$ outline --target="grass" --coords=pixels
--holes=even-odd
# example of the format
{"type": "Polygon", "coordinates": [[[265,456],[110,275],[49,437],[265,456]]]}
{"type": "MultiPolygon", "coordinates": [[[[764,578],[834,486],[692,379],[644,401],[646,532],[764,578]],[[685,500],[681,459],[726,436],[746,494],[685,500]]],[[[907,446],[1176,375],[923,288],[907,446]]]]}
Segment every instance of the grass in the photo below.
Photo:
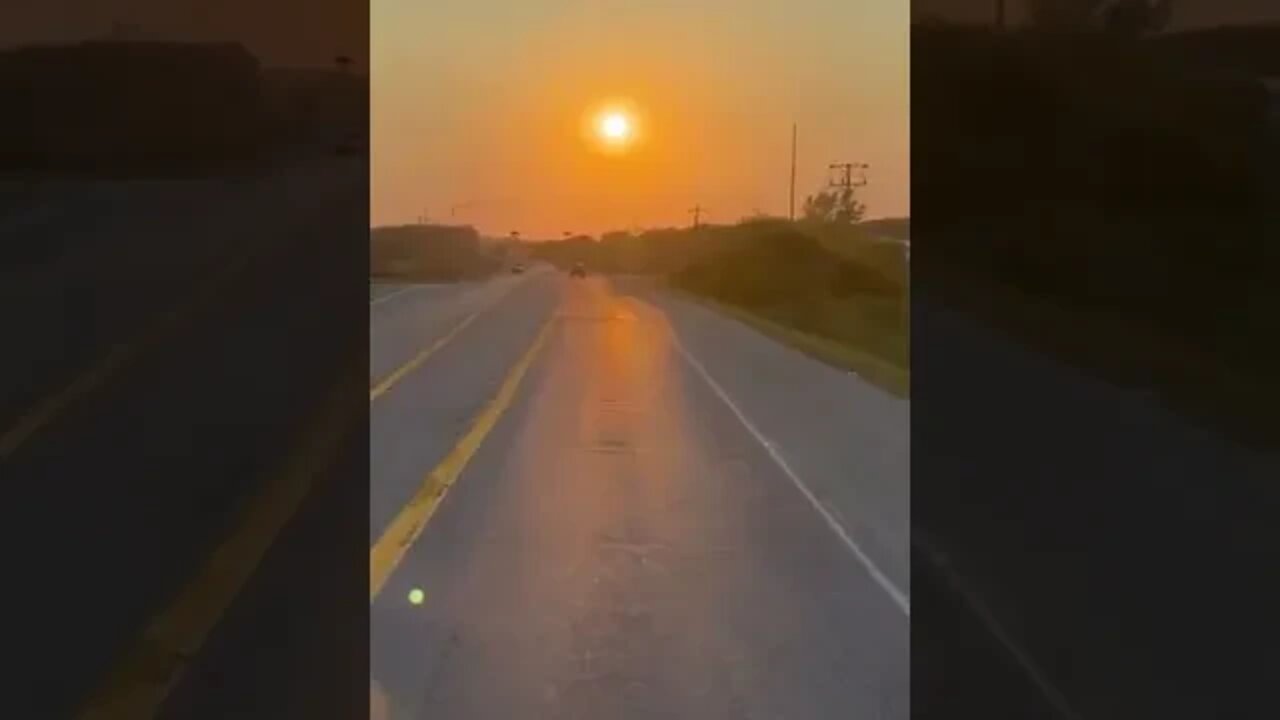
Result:
{"type": "MultiPolygon", "coordinates": [[[[785,345],[809,355],[834,367],[852,372],[895,397],[910,399],[910,376],[907,353],[900,333],[893,333],[881,327],[859,327],[857,333],[862,339],[862,343],[852,339],[839,340],[805,331],[790,323],[679,288],[672,288],[676,293],[732,318],[785,345]],[[868,348],[873,347],[882,348],[894,344],[900,344],[903,348],[893,360],[868,348]]],[[[856,315],[846,320],[851,326],[856,315]]]]}
{"type": "MultiPolygon", "coordinates": [[[[749,223],[723,229],[727,241],[713,252],[694,261],[669,277],[670,284],[776,339],[836,367],[854,372],[894,395],[905,399],[909,394],[905,267],[895,272],[877,264],[869,255],[887,244],[868,238],[856,227],[807,223],[802,225],[749,223]],[[832,249],[830,243],[839,243],[840,251],[832,249]]],[[[889,246],[881,260],[900,254],[900,248],[889,246]]]]}
{"type": "Polygon", "coordinates": [[[929,279],[928,285],[937,287],[944,300],[1031,348],[1114,385],[1146,391],[1171,410],[1205,426],[1214,428],[1255,449],[1280,447],[1275,428],[1280,427],[1280,381],[1244,369],[1210,348],[1198,347],[1154,329],[1141,318],[1126,318],[1113,312],[1095,311],[1031,295],[1011,286],[983,278],[954,275],[929,279]]]}
{"type": "Polygon", "coordinates": [[[892,238],[873,234],[858,226],[829,226],[816,228],[811,231],[823,246],[835,254],[850,261],[872,268],[890,278],[901,278],[906,271],[905,260],[900,243],[892,238]]]}

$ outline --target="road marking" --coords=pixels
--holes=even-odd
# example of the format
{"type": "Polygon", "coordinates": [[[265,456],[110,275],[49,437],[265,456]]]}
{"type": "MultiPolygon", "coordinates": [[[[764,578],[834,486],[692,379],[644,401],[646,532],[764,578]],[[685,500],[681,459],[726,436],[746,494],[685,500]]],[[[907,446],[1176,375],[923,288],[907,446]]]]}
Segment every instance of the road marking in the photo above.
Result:
{"type": "Polygon", "coordinates": [[[109,379],[131,363],[140,354],[142,349],[153,345],[180,326],[180,321],[212,299],[219,297],[217,290],[264,252],[250,252],[231,261],[230,268],[207,283],[187,302],[166,312],[131,341],[117,344],[111,348],[101,362],[76,378],[68,385],[38,402],[33,410],[22,417],[0,436],[0,459],[8,457],[73,404],[103,386],[109,379]]]}
{"type": "Polygon", "coordinates": [[[370,303],[370,307],[374,307],[410,291],[420,290],[428,286],[422,285],[411,285],[397,290],[377,298],[373,299],[370,303]]]}
{"type": "Polygon", "coordinates": [[[253,575],[274,542],[304,502],[319,475],[332,465],[345,437],[355,430],[354,420],[362,417],[363,409],[350,406],[356,390],[354,381],[341,383],[322,405],[315,422],[308,428],[280,468],[267,477],[264,490],[246,506],[234,531],[218,546],[196,576],[190,580],[166,609],[153,618],[138,640],[81,709],[79,720],[146,720],[158,714],[168,696],[229,607],[253,575]]]}
{"type": "Polygon", "coordinates": [[[504,289],[488,303],[466,317],[443,336],[436,340],[403,365],[390,373],[371,387],[369,393],[369,399],[371,403],[383,395],[405,377],[423,364],[433,355],[449,343],[480,315],[498,304],[522,283],[516,283],[504,289]]]}
{"type": "Polygon", "coordinates": [[[194,293],[147,325],[130,340],[114,345],[95,367],[90,368],[61,389],[37,401],[33,409],[0,434],[0,460],[9,458],[25,443],[51,423],[71,405],[96,391],[139,356],[144,349],[155,345],[181,326],[182,321],[213,301],[223,298],[222,287],[235,281],[251,264],[285,248],[289,243],[282,241],[278,243],[252,243],[234,252],[231,258],[221,258],[225,263],[205,280],[194,293]]]}
{"type": "Polygon", "coordinates": [[[1020,648],[1004,630],[977,595],[969,590],[958,574],[952,570],[942,553],[938,552],[931,543],[913,533],[912,544],[925,555],[952,591],[956,593],[1004,649],[1030,678],[1032,682],[1063,720],[1080,720],[1081,716],[1072,709],[1064,696],[1050,681],[1028,654],[1020,648]]]}
{"type": "Polygon", "coordinates": [[[428,359],[451,341],[476,319],[483,309],[470,314],[443,336],[439,338],[408,361],[369,389],[369,401],[373,402],[383,395],[402,379],[422,365],[428,359]]]}
{"type": "Polygon", "coordinates": [[[386,528],[370,549],[370,603],[376,598],[396,568],[425,528],[445,496],[494,427],[510,406],[525,375],[550,335],[556,317],[552,315],[546,320],[531,345],[508,373],[498,392],[474,420],[469,430],[455,445],[441,462],[427,474],[418,490],[386,528]]]}
{"type": "Polygon", "coordinates": [[[691,365],[719,398],[724,402],[753,437],[763,446],[775,463],[800,491],[824,519],[831,529],[854,556],[867,570],[873,579],[908,618],[910,617],[910,597],[896,586],[893,582],[859,546],[847,531],[816,497],[808,487],[791,468],[772,441],[762,434],[696,358],[683,345],[672,328],[670,334],[675,348],[691,365]]]}

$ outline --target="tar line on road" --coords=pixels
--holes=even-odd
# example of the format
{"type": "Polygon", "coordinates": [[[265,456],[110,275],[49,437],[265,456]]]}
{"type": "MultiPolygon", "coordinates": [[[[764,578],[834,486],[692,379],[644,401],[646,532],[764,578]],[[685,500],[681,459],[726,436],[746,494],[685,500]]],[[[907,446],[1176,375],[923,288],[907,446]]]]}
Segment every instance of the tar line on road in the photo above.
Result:
{"type": "MultiPolygon", "coordinates": [[[[266,477],[261,494],[248,503],[234,531],[215,549],[200,572],[182,588],[170,605],[151,620],[141,636],[76,715],[81,720],[147,720],[156,716],[190,660],[200,649],[263,560],[271,546],[308,497],[316,479],[333,465],[345,437],[358,430],[352,422],[363,413],[350,405],[355,388],[341,382],[319,407],[313,423],[303,431],[284,464],[266,477]]],[[[352,372],[350,377],[360,377],[362,373],[352,372]]]]}
{"type": "Polygon", "coordinates": [[[370,549],[370,603],[376,598],[399,564],[423,531],[450,488],[454,484],[493,428],[511,405],[524,377],[552,332],[557,317],[553,315],[545,321],[531,345],[509,371],[497,393],[474,419],[470,428],[437,466],[428,473],[417,491],[386,528],[370,549]]]}

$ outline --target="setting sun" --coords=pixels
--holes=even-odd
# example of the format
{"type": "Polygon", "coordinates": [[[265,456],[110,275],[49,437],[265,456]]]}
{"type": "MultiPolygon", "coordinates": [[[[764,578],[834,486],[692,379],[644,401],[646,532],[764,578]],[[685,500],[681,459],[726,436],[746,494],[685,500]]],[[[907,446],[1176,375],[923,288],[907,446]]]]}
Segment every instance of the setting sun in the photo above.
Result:
{"type": "Polygon", "coordinates": [[[624,141],[630,135],[631,125],[630,121],[624,114],[617,112],[605,114],[601,122],[601,133],[607,140],[616,141],[624,141]]]}
{"type": "Polygon", "coordinates": [[[641,143],[643,132],[642,116],[636,104],[631,99],[615,98],[601,103],[585,113],[583,131],[588,144],[594,146],[601,152],[614,155],[628,153],[641,143]]]}

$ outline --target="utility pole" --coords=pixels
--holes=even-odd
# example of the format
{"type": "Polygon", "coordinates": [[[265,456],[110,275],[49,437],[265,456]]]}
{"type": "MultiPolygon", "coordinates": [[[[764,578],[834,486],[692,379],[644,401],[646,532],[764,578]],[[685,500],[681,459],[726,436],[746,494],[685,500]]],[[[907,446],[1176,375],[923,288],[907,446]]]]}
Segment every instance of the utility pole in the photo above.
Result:
{"type": "Polygon", "coordinates": [[[1005,0],[995,0],[995,24],[997,30],[1004,30],[1006,26],[1006,4],[1005,0]]]}
{"type": "Polygon", "coordinates": [[[865,175],[865,170],[869,168],[869,165],[864,163],[834,163],[829,166],[830,170],[842,172],[838,181],[833,180],[829,184],[833,187],[839,187],[843,189],[850,189],[865,186],[867,182],[865,175]],[[859,170],[859,175],[855,182],[854,178],[854,170],[859,170]]]}
{"type": "Polygon", "coordinates": [[[796,170],[797,127],[793,121],[791,144],[790,187],[789,185],[789,221],[795,221],[795,192],[796,170]]]}
{"type": "Polygon", "coordinates": [[[472,207],[478,202],[483,202],[473,198],[467,200],[459,201],[452,203],[449,208],[450,216],[452,218],[456,217],[458,209],[464,209],[472,207]]]}
{"type": "Polygon", "coordinates": [[[693,214],[693,227],[695,230],[700,228],[701,224],[701,218],[702,214],[706,209],[699,205],[694,205],[696,206],[688,211],[693,214]]]}

